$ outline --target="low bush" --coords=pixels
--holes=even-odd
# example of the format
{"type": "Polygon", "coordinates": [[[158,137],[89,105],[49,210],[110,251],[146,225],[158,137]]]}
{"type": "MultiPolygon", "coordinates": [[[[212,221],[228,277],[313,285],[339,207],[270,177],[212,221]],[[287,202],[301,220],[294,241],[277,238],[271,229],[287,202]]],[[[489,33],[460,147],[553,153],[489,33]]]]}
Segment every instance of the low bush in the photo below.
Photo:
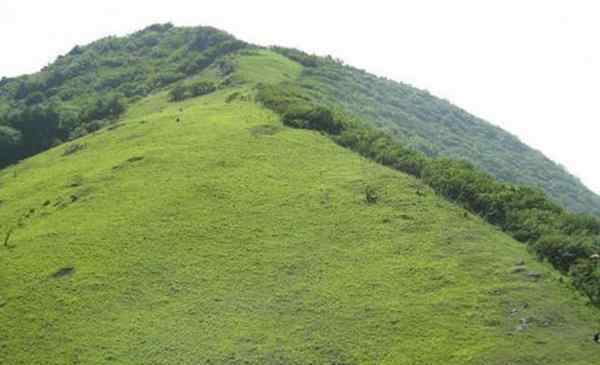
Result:
{"type": "Polygon", "coordinates": [[[214,83],[210,82],[201,81],[188,84],[179,84],[172,88],[169,93],[169,99],[174,102],[181,101],[192,97],[196,97],[212,93],[217,89],[214,83]]]}

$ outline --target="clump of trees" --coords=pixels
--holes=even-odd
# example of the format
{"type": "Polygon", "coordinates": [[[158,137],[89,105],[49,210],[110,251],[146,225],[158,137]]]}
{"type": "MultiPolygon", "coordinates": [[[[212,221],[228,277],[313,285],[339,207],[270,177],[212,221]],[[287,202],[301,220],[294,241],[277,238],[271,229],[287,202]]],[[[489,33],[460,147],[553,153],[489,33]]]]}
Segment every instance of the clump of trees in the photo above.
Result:
{"type": "Polygon", "coordinates": [[[419,178],[439,194],[476,214],[510,234],[517,240],[525,243],[543,260],[549,261],[555,268],[572,277],[574,286],[586,294],[593,303],[600,305],[600,263],[597,255],[600,251],[600,219],[591,215],[570,213],[552,201],[539,189],[502,182],[467,162],[447,159],[435,159],[401,145],[388,135],[365,125],[330,106],[319,105],[307,94],[293,85],[284,84],[276,86],[260,86],[257,91],[257,100],[281,115],[284,123],[292,127],[316,130],[326,134],[339,144],[377,162],[419,178]]]}
{"type": "Polygon", "coordinates": [[[189,98],[194,97],[205,95],[214,92],[217,88],[213,82],[200,81],[187,84],[181,83],[172,88],[169,93],[169,100],[175,102],[184,100],[189,98]]]}
{"type": "Polygon", "coordinates": [[[22,143],[22,134],[20,131],[13,128],[9,126],[0,125],[0,166],[2,166],[2,160],[6,163],[10,161],[16,161],[21,153],[22,143]]]}
{"type": "Polygon", "coordinates": [[[27,106],[13,110],[4,116],[0,121],[0,167],[2,167],[45,150],[73,138],[80,136],[97,129],[115,119],[125,111],[126,107],[124,99],[119,95],[107,95],[107,96],[88,99],[88,104],[76,109],[65,109],[55,104],[43,104],[31,106],[27,106]]]}
{"type": "Polygon", "coordinates": [[[311,55],[304,52],[296,49],[276,46],[272,46],[270,49],[295,61],[301,64],[306,67],[316,67],[320,65],[324,62],[323,59],[315,55],[311,55]]]}

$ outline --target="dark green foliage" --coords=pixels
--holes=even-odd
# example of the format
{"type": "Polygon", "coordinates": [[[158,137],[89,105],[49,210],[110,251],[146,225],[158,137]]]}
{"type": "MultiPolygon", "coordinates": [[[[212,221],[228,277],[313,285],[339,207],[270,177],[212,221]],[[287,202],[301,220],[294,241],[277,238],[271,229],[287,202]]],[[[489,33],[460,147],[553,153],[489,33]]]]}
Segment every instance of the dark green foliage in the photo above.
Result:
{"type": "Polygon", "coordinates": [[[369,204],[373,204],[377,202],[379,198],[377,191],[373,186],[369,185],[368,184],[365,188],[365,201],[369,204]]]}
{"type": "Polygon", "coordinates": [[[305,94],[302,90],[295,85],[285,83],[280,85],[258,85],[257,101],[269,108],[280,114],[283,114],[295,109],[303,109],[310,108],[310,104],[312,103],[312,99],[305,94]]]}
{"type": "Polygon", "coordinates": [[[180,101],[185,99],[187,90],[182,84],[179,84],[172,88],[170,92],[169,93],[169,99],[172,101],[180,101]]]}
{"type": "MultiPolygon", "coordinates": [[[[593,303],[600,304],[600,274],[597,263],[592,263],[588,258],[600,251],[600,220],[593,216],[569,213],[546,197],[543,191],[525,186],[517,186],[502,182],[464,161],[430,158],[419,152],[401,146],[390,136],[358,122],[345,122],[351,118],[337,120],[332,109],[312,102],[312,98],[293,86],[285,85],[259,87],[257,99],[281,115],[284,123],[292,127],[318,130],[329,134],[337,143],[377,162],[420,178],[436,192],[499,227],[520,241],[528,244],[543,260],[547,260],[564,273],[570,272],[575,286],[587,294],[593,303]]],[[[374,203],[377,199],[376,192],[368,187],[365,193],[367,203],[374,203]]]]}
{"type": "MultiPolygon", "coordinates": [[[[553,233],[550,227],[546,228],[549,232],[543,235],[531,245],[541,258],[546,258],[551,262],[559,269],[564,272],[568,271],[579,259],[588,258],[593,252],[594,248],[592,244],[593,237],[578,235],[568,235],[559,231],[553,233]]],[[[569,219],[564,217],[562,219],[569,219]]]]}
{"type": "Polygon", "coordinates": [[[290,111],[284,114],[283,121],[286,125],[298,128],[317,130],[329,133],[335,135],[341,133],[345,126],[343,120],[337,117],[333,111],[327,108],[319,106],[312,106],[308,108],[290,111]]]}
{"type": "Polygon", "coordinates": [[[44,99],[45,97],[43,93],[39,91],[35,91],[27,96],[25,102],[25,104],[30,106],[33,105],[41,103],[44,99]]]}
{"type": "Polygon", "coordinates": [[[105,119],[115,119],[122,113],[125,111],[125,104],[122,98],[118,95],[109,95],[97,98],[94,102],[81,113],[81,119],[85,121],[91,121],[105,119]]]}
{"type": "Polygon", "coordinates": [[[213,92],[216,90],[216,86],[211,82],[195,82],[190,85],[190,89],[191,95],[195,97],[205,95],[213,92]]]}
{"type": "Polygon", "coordinates": [[[389,166],[412,175],[420,177],[424,170],[426,161],[425,157],[417,152],[409,150],[393,142],[391,138],[383,133],[369,128],[359,128],[347,129],[336,138],[336,142],[343,146],[351,149],[366,157],[367,157],[387,166],[389,166]]]}
{"type": "Polygon", "coordinates": [[[577,264],[572,267],[571,274],[575,287],[587,294],[587,295],[593,303],[600,303],[600,261],[597,259],[580,259],[577,264]]]}
{"type": "Polygon", "coordinates": [[[289,58],[301,64],[306,67],[317,67],[323,62],[322,59],[314,55],[310,55],[306,53],[296,49],[274,46],[270,49],[289,58]]]}
{"type": "Polygon", "coordinates": [[[6,163],[12,162],[16,161],[19,157],[21,152],[22,144],[22,134],[17,130],[13,128],[6,126],[0,125],[0,166],[2,166],[2,161],[6,161],[6,163]]]}
{"type": "Polygon", "coordinates": [[[184,100],[188,98],[200,96],[208,94],[213,92],[217,89],[214,83],[210,82],[201,81],[199,82],[194,82],[190,84],[179,84],[172,88],[169,93],[169,100],[175,102],[184,100]]]}
{"type": "Polygon", "coordinates": [[[265,85],[259,85],[257,96],[257,100],[265,105],[281,114],[283,122],[289,126],[297,128],[317,130],[325,132],[333,135],[337,135],[354,124],[354,122],[349,116],[344,114],[341,110],[324,107],[319,105],[293,86],[289,84],[284,84],[283,86],[265,85]]]}
{"type": "Polygon", "coordinates": [[[36,106],[34,107],[27,107],[21,111],[12,113],[8,116],[8,122],[12,128],[21,132],[22,136],[21,145],[21,149],[19,153],[19,157],[31,156],[52,146],[58,142],[62,136],[59,127],[59,115],[55,108],[51,106],[36,106]]]}

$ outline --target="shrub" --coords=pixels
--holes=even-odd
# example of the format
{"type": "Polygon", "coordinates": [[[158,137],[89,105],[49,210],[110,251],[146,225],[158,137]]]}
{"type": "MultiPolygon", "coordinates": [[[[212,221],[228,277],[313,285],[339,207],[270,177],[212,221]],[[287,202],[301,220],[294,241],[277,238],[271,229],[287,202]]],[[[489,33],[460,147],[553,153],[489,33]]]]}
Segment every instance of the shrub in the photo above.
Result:
{"type": "Polygon", "coordinates": [[[187,88],[181,84],[178,84],[170,90],[169,95],[169,100],[172,101],[176,102],[177,101],[181,101],[187,98],[187,88]]]}
{"type": "Polygon", "coordinates": [[[599,305],[600,303],[600,265],[597,260],[581,259],[572,268],[570,272],[573,279],[574,286],[586,294],[592,303],[599,305]]]}
{"type": "Polygon", "coordinates": [[[217,88],[213,82],[200,81],[189,84],[178,84],[170,90],[169,95],[169,100],[174,102],[181,101],[187,99],[191,97],[195,97],[205,95],[214,92],[217,88]]]}
{"type": "Polygon", "coordinates": [[[377,191],[373,186],[369,185],[365,186],[365,201],[369,204],[373,204],[377,202],[379,198],[377,191]]]}
{"type": "Polygon", "coordinates": [[[302,51],[296,49],[274,46],[270,49],[288,58],[301,64],[306,67],[316,67],[320,65],[323,61],[323,60],[317,56],[308,54],[302,51]]]}
{"type": "Polygon", "coordinates": [[[6,126],[0,125],[0,167],[8,165],[15,162],[19,159],[21,155],[22,143],[22,136],[21,132],[13,128],[6,126]]]}
{"type": "Polygon", "coordinates": [[[84,149],[86,145],[78,143],[74,143],[66,147],[63,153],[63,156],[67,156],[75,153],[84,149]]]}
{"type": "Polygon", "coordinates": [[[216,90],[216,85],[212,82],[196,82],[190,85],[190,87],[191,95],[197,97],[195,96],[200,96],[212,93],[216,90]]]}

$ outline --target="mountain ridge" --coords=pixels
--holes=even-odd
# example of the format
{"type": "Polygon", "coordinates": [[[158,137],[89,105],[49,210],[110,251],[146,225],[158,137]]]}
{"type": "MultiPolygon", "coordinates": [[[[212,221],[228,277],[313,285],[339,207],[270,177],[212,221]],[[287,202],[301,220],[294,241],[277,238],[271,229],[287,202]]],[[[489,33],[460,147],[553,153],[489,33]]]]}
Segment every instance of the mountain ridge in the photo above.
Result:
{"type": "MultiPolygon", "coordinates": [[[[32,154],[13,152],[19,143],[27,143],[27,132],[19,134],[14,127],[27,122],[9,118],[15,111],[33,105],[56,105],[59,118],[52,136],[42,145],[30,147],[31,152],[43,150],[59,141],[64,141],[84,134],[96,128],[99,120],[114,118],[118,113],[118,99],[134,100],[191,76],[208,66],[215,60],[242,48],[255,46],[238,40],[230,34],[211,27],[175,27],[169,23],[153,25],[125,37],[106,37],[85,46],[77,46],[38,73],[14,78],[3,78],[0,82],[0,151],[12,162],[32,154]],[[106,105],[116,106],[116,112],[106,105]],[[86,85],[92,86],[92,95],[86,85]]],[[[404,83],[372,75],[365,71],[343,64],[331,57],[310,56],[300,51],[279,47],[271,47],[276,51],[306,66],[300,81],[309,90],[317,91],[328,103],[338,103],[371,124],[394,136],[396,140],[431,157],[448,157],[467,160],[503,181],[543,188],[555,201],[572,211],[600,214],[600,196],[589,189],[566,169],[555,163],[538,150],[530,148],[513,135],[490,123],[474,116],[447,101],[404,83]]]]}
{"type": "Polygon", "coordinates": [[[435,97],[427,91],[383,77],[376,76],[348,65],[324,63],[319,67],[308,67],[301,81],[309,91],[316,90],[321,97],[329,97],[329,102],[339,103],[352,112],[362,117],[373,125],[392,135],[401,143],[422,152],[431,157],[448,157],[468,161],[503,181],[542,188],[557,202],[575,212],[600,213],[600,196],[588,188],[565,168],[545,156],[541,151],[529,147],[516,136],[489,122],[475,116],[446,100],[435,97]]]}

